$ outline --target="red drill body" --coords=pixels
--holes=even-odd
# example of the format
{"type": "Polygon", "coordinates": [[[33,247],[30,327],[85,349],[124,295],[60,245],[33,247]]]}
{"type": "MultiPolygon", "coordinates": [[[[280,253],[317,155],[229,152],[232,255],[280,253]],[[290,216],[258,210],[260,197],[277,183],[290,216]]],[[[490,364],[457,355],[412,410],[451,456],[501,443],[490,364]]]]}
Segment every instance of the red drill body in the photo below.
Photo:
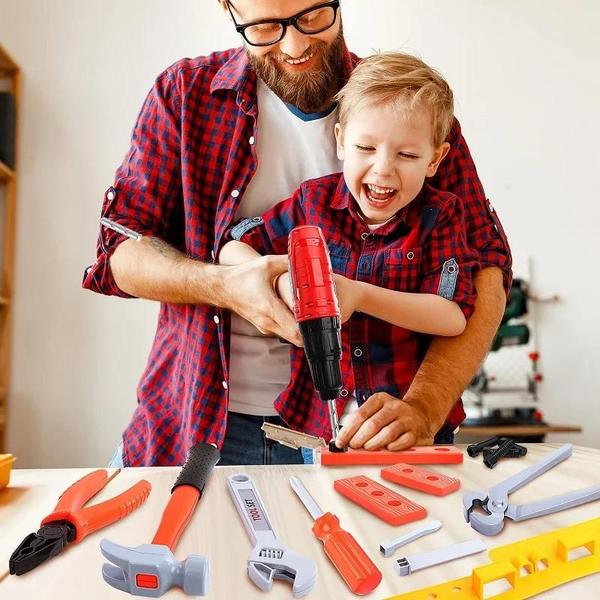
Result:
{"type": "Polygon", "coordinates": [[[288,241],[288,251],[290,267],[290,276],[294,301],[294,312],[303,340],[304,348],[315,387],[322,400],[327,401],[334,440],[339,429],[335,403],[342,387],[342,381],[340,365],[341,355],[341,320],[328,250],[320,228],[316,226],[301,226],[291,230],[288,241]]]}

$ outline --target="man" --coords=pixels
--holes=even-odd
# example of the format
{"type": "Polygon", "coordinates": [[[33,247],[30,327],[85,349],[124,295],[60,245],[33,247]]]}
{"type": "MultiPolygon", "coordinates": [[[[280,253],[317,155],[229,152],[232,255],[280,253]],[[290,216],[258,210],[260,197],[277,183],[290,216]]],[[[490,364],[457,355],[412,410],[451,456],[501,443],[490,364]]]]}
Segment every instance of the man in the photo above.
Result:
{"type": "MultiPolygon", "coordinates": [[[[138,389],[138,406],[124,434],[122,456],[124,465],[181,464],[190,446],[201,439],[222,446],[222,464],[301,462],[300,454],[264,440],[260,427],[263,421],[300,423],[307,408],[291,400],[274,411],[273,402],[289,381],[289,349],[278,337],[300,344],[299,334],[291,313],[273,291],[273,280],[288,268],[286,257],[263,257],[241,265],[227,267],[211,264],[224,241],[223,234],[235,219],[260,213],[291,193],[303,180],[339,170],[332,130],[337,118],[332,100],[358,60],[345,48],[339,3],[304,0],[222,1],[222,8],[243,38],[245,47],[177,63],[159,76],[143,107],[133,135],[132,146],[105,197],[103,215],[144,235],[140,242],[129,240],[110,230],[101,232],[96,263],[87,271],[84,286],[102,293],[159,300],[161,308],[155,341],[138,389]]],[[[465,332],[458,338],[434,339],[408,393],[401,399],[382,392],[358,399],[359,407],[349,418],[336,441],[353,447],[401,449],[416,444],[450,441],[457,419],[444,423],[483,358],[502,316],[510,274],[510,253],[498,219],[487,202],[457,122],[448,138],[452,148],[435,181],[436,187],[455,192],[465,203],[469,242],[480,254],[481,270],[475,279],[479,299],[465,332]]]]}

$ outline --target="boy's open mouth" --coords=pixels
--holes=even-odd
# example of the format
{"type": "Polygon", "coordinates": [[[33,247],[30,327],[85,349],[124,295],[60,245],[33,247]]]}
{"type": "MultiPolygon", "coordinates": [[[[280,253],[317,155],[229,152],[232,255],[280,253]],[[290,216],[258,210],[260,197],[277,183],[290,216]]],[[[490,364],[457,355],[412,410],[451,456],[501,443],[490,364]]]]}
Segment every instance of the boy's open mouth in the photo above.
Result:
{"type": "Polygon", "coordinates": [[[363,185],[363,189],[368,201],[376,207],[382,207],[388,204],[390,200],[394,197],[397,192],[397,190],[393,188],[383,187],[368,183],[363,185]]]}

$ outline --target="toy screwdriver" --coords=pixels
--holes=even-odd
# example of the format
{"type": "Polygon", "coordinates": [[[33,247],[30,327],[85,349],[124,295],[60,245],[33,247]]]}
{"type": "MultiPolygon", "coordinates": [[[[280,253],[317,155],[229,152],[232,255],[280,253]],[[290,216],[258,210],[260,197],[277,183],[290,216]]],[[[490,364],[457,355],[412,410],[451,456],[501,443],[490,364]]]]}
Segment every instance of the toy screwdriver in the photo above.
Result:
{"type": "MultiPolygon", "coordinates": [[[[333,441],[337,436],[339,428],[335,401],[339,396],[342,386],[340,363],[342,352],[340,311],[336,295],[332,269],[327,246],[320,228],[316,226],[298,226],[291,231],[288,238],[289,273],[294,301],[294,314],[302,336],[304,349],[315,388],[322,400],[327,402],[333,441]]],[[[334,444],[330,444],[332,451],[338,450],[334,444]]]]}
{"type": "Polygon", "coordinates": [[[315,521],[312,530],[316,538],[323,542],[324,549],[326,554],[353,593],[360,595],[368,594],[378,586],[382,578],[381,573],[352,535],[340,527],[339,519],[331,513],[324,513],[317,504],[298,477],[290,477],[291,486],[315,521]]]}
{"type": "Polygon", "coordinates": [[[88,535],[127,516],[147,499],[151,489],[151,484],[145,480],[140,481],[116,497],[89,507],[83,508],[86,503],[102,489],[119,473],[119,469],[109,478],[106,470],[100,469],[90,473],[77,481],[63,492],[53,512],[43,519],[39,531],[28,535],[12,554],[9,560],[9,574],[21,575],[30,571],[48,559],[62,552],[67,544],[80,542],[88,535]]]}

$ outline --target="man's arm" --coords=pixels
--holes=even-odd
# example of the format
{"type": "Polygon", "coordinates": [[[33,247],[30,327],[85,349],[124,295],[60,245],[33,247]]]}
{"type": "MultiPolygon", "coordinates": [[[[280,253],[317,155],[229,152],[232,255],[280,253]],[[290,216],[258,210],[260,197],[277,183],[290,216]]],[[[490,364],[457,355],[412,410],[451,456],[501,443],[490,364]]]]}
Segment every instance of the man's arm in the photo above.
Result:
{"type": "Polygon", "coordinates": [[[239,265],[225,266],[208,264],[192,259],[158,238],[145,236],[140,241],[126,240],[117,246],[110,258],[110,267],[116,283],[127,294],[157,301],[171,303],[208,304],[231,310],[252,323],[263,333],[272,333],[297,345],[302,343],[293,315],[280,301],[273,289],[273,283],[277,276],[288,269],[287,256],[269,256],[259,257],[239,265]]]}
{"type": "Polygon", "coordinates": [[[443,338],[434,338],[416,376],[402,400],[385,393],[374,394],[349,418],[336,439],[337,446],[349,445],[354,448],[364,447],[369,450],[386,447],[390,450],[400,450],[416,445],[429,445],[456,401],[470,382],[489,349],[504,312],[506,297],[502,282],[502,270],[495,267],[488,267],[478,272],[474,279],[477,295],[474,312],[468,321],[464,332],[459,337],[443,338]]]}

